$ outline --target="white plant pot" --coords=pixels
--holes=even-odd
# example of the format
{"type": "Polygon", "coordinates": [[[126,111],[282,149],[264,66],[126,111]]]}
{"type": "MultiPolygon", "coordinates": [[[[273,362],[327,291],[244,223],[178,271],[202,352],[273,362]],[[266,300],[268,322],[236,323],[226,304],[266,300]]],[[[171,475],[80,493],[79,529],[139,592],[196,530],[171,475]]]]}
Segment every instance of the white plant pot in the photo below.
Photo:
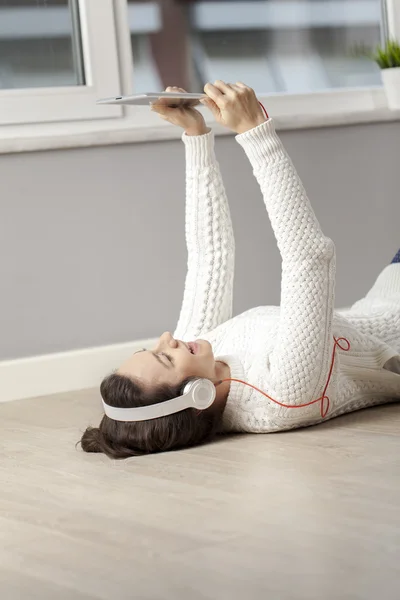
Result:
{"type": "Polygon", "coordinates": [[[385,91],[387,98],[389,108],[393,110],[400,110],[400,66],[395,68],[389,68],[381,70],[382,79],[385,91]]]}

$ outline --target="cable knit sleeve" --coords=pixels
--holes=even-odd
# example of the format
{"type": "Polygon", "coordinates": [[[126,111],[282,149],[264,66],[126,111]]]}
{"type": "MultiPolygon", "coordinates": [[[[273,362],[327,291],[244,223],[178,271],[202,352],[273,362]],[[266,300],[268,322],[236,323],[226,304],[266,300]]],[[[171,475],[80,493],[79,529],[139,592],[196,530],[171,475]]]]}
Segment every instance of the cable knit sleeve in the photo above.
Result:
{"type": "Polygon", "coordinates": [[[188,254],[188,267],[183,301],[175,336],[184,340],[194,340],[231,318],[235,251],[233,232],[228,202],[221,175],[214,151],[214,136],[211,132],[202,136],[183,136],[186,154],[186,239],[188,254]]]}
{"type": "Polygon", "coordinates": [[[276,132],[271,118],[260,126],[236,138],[247,154],[261,189],[282,259],[281,304],[278,334],[268,369],[268,380],[271,385],[271,393],[276,399],[288,404],[300,404],[318,398],[327,379],[333,342],[331,331],[334,301],[335,269],[335,248],[333,242],[323,234],[301,181],[276,132]]]}

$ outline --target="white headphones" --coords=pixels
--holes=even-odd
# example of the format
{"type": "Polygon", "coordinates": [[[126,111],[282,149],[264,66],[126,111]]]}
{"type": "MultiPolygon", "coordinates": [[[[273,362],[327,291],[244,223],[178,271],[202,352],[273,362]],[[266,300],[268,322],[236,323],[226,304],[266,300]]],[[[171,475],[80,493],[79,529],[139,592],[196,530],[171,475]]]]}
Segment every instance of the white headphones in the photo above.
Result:
{"type": "Polygon", "coordinates": [[[136,422],[150,420],[180,412],[189,408],[195,408],[199,410],[204,410],[210,407],[214,402],[216,395],[216,386],[208,379],[199,378],[191,381],[185,386],[182,395],[167,401],[147,406],[127,408],[120,408],[109,406],[103,401],[104,414],[113,420],[123,422],[136,422]]]}

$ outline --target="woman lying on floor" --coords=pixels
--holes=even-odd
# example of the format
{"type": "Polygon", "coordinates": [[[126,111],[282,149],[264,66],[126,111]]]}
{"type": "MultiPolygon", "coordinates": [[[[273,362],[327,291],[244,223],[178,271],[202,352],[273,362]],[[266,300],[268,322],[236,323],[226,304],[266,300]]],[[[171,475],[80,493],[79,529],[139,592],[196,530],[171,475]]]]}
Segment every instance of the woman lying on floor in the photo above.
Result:
{"type": "Polygon", "coordinates": [[[133,354],[115,373],[103,379],[101,390],[105,414],[98,428],[88,428],[81,439],[83,451],[103,452],[114,459],[187,447],[210,440],[217,432],[275,432],[312,425],[348,412],[400,398],[400,252],[382,272],[368,295],[346,311],[334,311],[335,263],[335,245],[323,233],[298,175],[275,130],[273,120],[265,117],[254,92],[243,84],[230,85],[219,81],[206,86],[204,103],[213,113],[216,121],[237,133],[236,139],[245,152],[259,184],[282,258],[281,307],[258,307],[232,318],[232,301],[235,249],[228,203],[214,149],[214,138],[200,113],[192,106],[169,107],[163,104],[153,108],[161,117],[185,130],[187,192],[186,209],[186,237],[188,252],[188,270],[180,318],[174,335],[163,333],[154,349],[133,354]]]}

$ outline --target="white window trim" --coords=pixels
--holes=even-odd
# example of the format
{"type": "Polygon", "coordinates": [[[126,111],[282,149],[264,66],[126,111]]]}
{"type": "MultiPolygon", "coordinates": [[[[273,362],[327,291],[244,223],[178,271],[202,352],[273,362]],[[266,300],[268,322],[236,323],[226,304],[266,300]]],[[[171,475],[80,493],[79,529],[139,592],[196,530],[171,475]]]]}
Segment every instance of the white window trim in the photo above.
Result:
{"type": "MultiPolygon", "coordinates": [[[[79,5],[83,53],[86,67],[85,71],[86,85],[44,88],[10,89],[0,91],[0,125],[5,127],[6,136],[8,126],[31,124],[108,118],[118,118],[122,116],[121,107],[104,105],[96,108],[95,101],[112,87],[118,91],[120,83],[113,0],[78,0],[79,5]]],[[[10,24],[6,18],[3,23],[4,28],[17,20],[19,9],[10,9],[10,24]]],[[[14,132],[23,131],[23,126],[13,130],[14,132]]]]}
{"type": "MultiPolygon", "coordinates": [[[[181,134],[179,130],[163,122],[146,108],[118,107],[105,107],[120,110],[119,116],[114,113],[108,117],[96,112],[101,108],[95,105],[93,96],[93,112],[91,118],[78,120],[41,123],[27,123],[2,127],[0,135],[0,153],[6,153],[63,148],[82,147],[174,139],[178,139],[181,134]]],[[[390,111],[387,105],[386,97],[382,87],[370,88],[346,89],[298,95],[270,95],[260,98],[276,121],[279,130],[345,125],[360,123],[385,122],[400,120],[400,111],[390,111]]],[[[114,12],[112,16],[117,34],[115,58],[119,56],[119,68],[115,72],[118,81],[114,84],[111,77],[100,93],[96,88],[96,97],[131,93],[133,86],[133,73],[130,34],[127,26],[128,12],[126,0],[114,0],[114,12]]],[[[392,37],[400,30],[400,0],[388,0],[389,30],[392,37]]],[[[220,136],[231,133],[208,119],[209,123],[220,136]]],[[[92,9],[97,0],[79,0],[92,9]]],[[[102,0],[110,6],[113,0],[102,0]]]]}
{"type": "Polygon", "coordinates": [[[400,0],[386,0],[386,8],[388,24],[388,30],[390,37],[400,39],[400,0]]]}

